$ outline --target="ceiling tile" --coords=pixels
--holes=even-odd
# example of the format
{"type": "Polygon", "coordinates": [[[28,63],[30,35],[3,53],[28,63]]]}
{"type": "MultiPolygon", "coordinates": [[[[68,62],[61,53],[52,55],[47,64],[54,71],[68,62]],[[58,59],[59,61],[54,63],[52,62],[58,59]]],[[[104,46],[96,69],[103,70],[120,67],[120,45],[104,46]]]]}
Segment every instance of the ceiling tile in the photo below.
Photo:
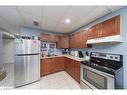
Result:
{"type": "Polygon", "coordinates": [[[49,31],[54,31],[56,26],[57,26],[57,22],[53,21],[49,19],[44,19],[42,22],[41,28],[49,31]]]}
{"type": "Polygon", "coordinates": [[[115,11],[119,9],[124,6],[20,6],[16,7],[12,6],[1,6],[0,9],[0,19],[2,19],[2,21],[0,21],[0,26],[2,27],[6,27],[6,25],[4,24],[8,23],[7,28],[10,29],[8,28],[12,27],[12,29],[21,26],[19,27],[23,26],[28,27],[45,29],[51,31],[67,33],[79,28],[80,27],[89,23],[111,12],[115,11]],[[65,19],[67,19],[68,17],[71,21],[71,23],[67,24],[65,23],[65,19]],[[39,26],[33,26],[33,21],[35,21],[39,22],[39,26]],[[13,27],[14,26],[16,27],[13,27]]]}
{"type": "Polygon", "coordinates": [[[32,15],[25,13],[26,14],[22,13],[21,14],[24,21],[24,26],[28,26],[34,28],[40,28],[41,26],[41,17],[38,17],[34,15],[32,15]],[[35,26],[33,25],[33,21],[37,21],[39,24],[39,26],[35,26]]]}
{"type": "Polygon", "coordinates": [[[42,7],[40,6],[21,6],[17,8],[20,10],[18,11],[22,12],[33,15],[40,17],[42,14],[42,7]]]}
{"type": "Polygon", "coordinates": [[[43,7],[43,19],[50,19],[54,21],[59,22],[66,14],[69,9],[69,7],[67,6],[45,6],[47,7],[43,7]]]}
{"type": "Polygon", "coordinates": [[[114,12],[114,11],[118,10],[124,6],[106,6],[110,11],[114,12]]]}
{"type": "Polygon", "coordinates": [[[19,25],[19,26],[23,24],[22,18],[21,17],[17,9],[15,8],[17,7],[7,6],[0,6],[0,17],[4,18],[8,23],[15,25],[19,25]]]}
{"type": "Polygon", "coordinates": [[[95,6],[74,6],[70,8],[70,9],[65,17],[65,18],[69,18],[75,20],[81,19],[82,17],[87,15],[89,13],[97,7],[95,6]]]}

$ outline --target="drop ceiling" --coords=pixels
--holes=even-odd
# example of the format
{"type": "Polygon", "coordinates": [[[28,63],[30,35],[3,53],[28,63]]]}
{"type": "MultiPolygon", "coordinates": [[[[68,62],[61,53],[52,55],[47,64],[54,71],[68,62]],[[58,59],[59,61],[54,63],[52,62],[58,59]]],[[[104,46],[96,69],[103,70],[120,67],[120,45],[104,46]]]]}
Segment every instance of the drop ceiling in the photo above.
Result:
{"type": "Polygon", "coordinates": [[[84,25],[89,23],[92,21],[96,20],[96,19],[101,17],[105,15],[115,11],[123,7],[121,6],[0,6],[0,27],[5,28],[7,28],[8,31],[12,29],[18,29],[23,27],[36,28],[34,29],[46,30],[52,32],[64,33],[68,33],[73,31],[84,25]],[[33,23],[34,20],[40,24],[38,26],[34,26],[33,23]],[[66,18],[67,19],[70,19],[71,21],[69,24],[65,23],[66,18]],[[7,23],[8,25],[8,26],[6,25],[7,23]]]}

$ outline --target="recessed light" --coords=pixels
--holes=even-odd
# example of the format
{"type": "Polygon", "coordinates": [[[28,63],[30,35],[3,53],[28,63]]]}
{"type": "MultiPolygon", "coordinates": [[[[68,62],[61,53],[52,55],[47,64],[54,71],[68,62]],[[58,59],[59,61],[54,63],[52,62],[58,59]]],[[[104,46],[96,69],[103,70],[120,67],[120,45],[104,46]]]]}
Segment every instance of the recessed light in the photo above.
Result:
{"type": "Polygon", "coordinates": [[[66,23],[70,23],[71,22],[70,19],[66,19],[65,21],[66,23]]]}

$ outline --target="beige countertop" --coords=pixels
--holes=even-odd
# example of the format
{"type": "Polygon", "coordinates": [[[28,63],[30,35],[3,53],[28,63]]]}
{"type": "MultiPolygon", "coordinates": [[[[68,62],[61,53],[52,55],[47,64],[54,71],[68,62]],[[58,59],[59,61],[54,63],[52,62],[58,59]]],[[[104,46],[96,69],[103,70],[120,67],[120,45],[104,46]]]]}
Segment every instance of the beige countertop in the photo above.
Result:
{"type": "Polygon", "coordinates": [[[88,61],[90,59],[85,57],[83,58],[81,58],[70,55],[56,55],[58,56],[54,56],[46,57],[48,56],[44,57],[41,57],[41,59],[50,58],[61,57],[65,57],[78,61],[88,61]]]}

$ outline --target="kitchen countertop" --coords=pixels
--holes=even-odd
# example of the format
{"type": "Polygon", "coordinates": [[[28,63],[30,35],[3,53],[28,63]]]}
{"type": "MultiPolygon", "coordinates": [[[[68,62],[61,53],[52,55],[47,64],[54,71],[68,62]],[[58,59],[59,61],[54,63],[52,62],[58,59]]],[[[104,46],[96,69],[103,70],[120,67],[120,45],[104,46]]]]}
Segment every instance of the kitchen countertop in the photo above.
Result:
{"type": "Polygon", "coordinates": [[[46,57],[48,56],[44,57],[41,57],[41,59],[51,58],[60,57],[66,57],[80,62],[83,61],[88,61],[90,59],[85,57],[81,58],[70,55],[58,55],[56,56],[52,56],[46,57]]]}

